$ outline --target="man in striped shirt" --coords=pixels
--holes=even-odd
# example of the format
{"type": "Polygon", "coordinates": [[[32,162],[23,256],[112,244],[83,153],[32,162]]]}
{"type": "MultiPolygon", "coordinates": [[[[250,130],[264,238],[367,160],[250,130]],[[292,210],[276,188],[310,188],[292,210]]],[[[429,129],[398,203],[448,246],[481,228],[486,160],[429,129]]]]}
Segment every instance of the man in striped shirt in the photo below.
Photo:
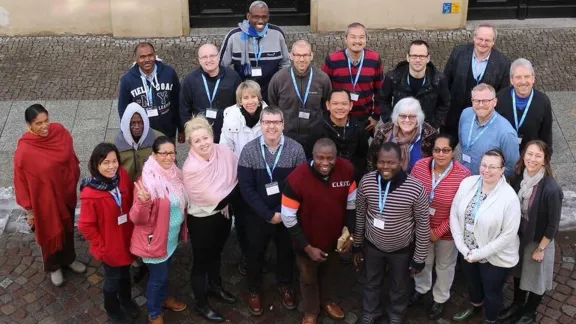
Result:
{"type": "Polygon", "coordinates": [[[384,268],[388,267],[390,305],[387,307],[389,323],[405,323],[410,290],[410,274],[415,275],[424,268],[430,242],[429,212],[428,199],[421,183],[402,170],[400,162],[401,148],[395,143],[387,142],[382,144],[378,152],[376,164],[378,170],[366,174],[362,179],[358,189],[356,227],[354,233],[354,248],[358,252],[363,245],[363,253],[357,252],[353,261],[357,267],[365,258],[366,278],[363,295],[363,324],[376,323],[384,313],[381,304],[381,294],[384,276],[384,268]]]}
{"type": "Polygon", "coordinates": [[[357,22],[349,25],[346,30],[344,40],[346,48],[329,54],[326,58],[322,66],[322,70],[330,77],[333,88],[338,88],[348,90],[354,103],[351,114],[363,122],[369,122],[365,129],[371,132],[380,117],[380,108],[378,104],[375,100],[377,94],[383,83],[383,70],[381,60],[379,54],[375,51],[370,49],[366,49],[367,34],[365,26],[357,22]]]}

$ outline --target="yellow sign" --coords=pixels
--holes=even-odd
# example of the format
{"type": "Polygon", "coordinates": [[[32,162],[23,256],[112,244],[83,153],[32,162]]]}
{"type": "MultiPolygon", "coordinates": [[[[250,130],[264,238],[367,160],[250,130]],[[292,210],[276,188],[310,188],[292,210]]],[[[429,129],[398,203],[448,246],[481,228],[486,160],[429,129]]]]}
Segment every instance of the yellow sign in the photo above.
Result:
{"type": "Polygon", "coordinates": [[[460,2],[453,2],[451,5],[451,13],[460,13],[461,6],[460,2]]]}

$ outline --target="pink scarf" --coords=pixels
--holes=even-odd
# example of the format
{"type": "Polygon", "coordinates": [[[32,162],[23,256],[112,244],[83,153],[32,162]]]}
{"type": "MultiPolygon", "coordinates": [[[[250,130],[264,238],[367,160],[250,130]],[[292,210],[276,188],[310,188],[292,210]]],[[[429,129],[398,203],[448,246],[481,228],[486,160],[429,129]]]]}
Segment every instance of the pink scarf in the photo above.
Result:
{"type": "Polygon", "coordinates": [[[181,209],[184,210],[185,204],[186,202],[184,194],[183,175],[182,171],[174,164],[167,170],[160,166],[153,156],[150,156],[144,164],[142,172],[142,182],[144,186],[148,191],[152,199],[162,198],[166,198],[170,199],[170,194],[175,195],[180,201],[181,209]]]}
{"type": "Polygon", "coordinates": [[[213,144],[211,156],[207,162],[191,149],[183,166],[184,180],[184,185],[190,203],[200,207],[207,207],[216,205],[232,191],[238,182],[237,175],[238,158],[228,147],[218,144],[213,144]]]}

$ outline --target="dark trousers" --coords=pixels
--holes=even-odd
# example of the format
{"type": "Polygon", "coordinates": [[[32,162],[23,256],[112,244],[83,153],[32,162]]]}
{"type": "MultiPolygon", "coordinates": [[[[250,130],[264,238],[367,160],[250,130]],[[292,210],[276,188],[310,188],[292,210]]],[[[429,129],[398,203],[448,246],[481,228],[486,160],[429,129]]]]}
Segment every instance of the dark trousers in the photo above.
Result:
{"type": "Polygon", "coordinates": [[[339,254],[332,249],[328,251],[323,251],[328,253],[327,260],[319,263],[311,260],[306,253],[299,251],[295,252],[296,262],[300,275],[300,287],[302,298],[302,309],[305,315],[317,315],[320,311],[320,303],[324,304],[330,302],[334,296],[334,288],[337,284],[337,274],[339,263],[339,254]]]}
{"type": "Polygon", "coordinates": [[[162,304],[167,300],[168,296],[167,292],[168,286],[168,277],[169,269],[172,257],[169,258],[169,259],[163,262],[155,264],[151,263],[147,264],[149,271],[149,278],[148,278],[146,295],[147,299],[147,311],[149,315],[153,319],[162,314],[162,304]]]}
{"type": "Polygon", "coordinates": [[[247,203],[240,199],[237,199],[233,205],[234,222],[237,240],[241,253],[243,257],[247,257],[249,249],[249,244],[247,232],[247,221],[248,213],[251,213],[250,208],[247,203]]]}
{"type": "Polygon", "coordinates": [[[66,232],[63,244],[62,249],[51,254],[48,254],[45,249],[44,250],[41,245],[42,254],[45,272],[52,272],[56,271],[60,269],[64,266],[70,265],[76,258],[74,236],[74,232],[66,232]]]}
{"type": "Polygon", "coordinates": [[[514,303],[523,306],[525,314],[532,314],[536,313],[538,307],[543,299],[543,295],[540,295],[520,289],[520,278],[514,277],[514,303]]]}
{"type": "Polygon", "coordinates": [[[505,268],[494,266],[488,262],[484,263],[468,263],[460,253],[461,263],[461,267],[466,279],[471,303],[476,305],[483,304],[484,307],[485,319],[489,321],[496,321],[504,302],[503,287],[505,282],[511,270],[510,268],[505,268]]]}
{"type": "Polygon", "coordinates": [[[222,283],[220,275],[221,263],[221,254],[225,244],[230,234],[231,226],[231,220],[226,218],[220,213],[205,217],[195,217],[189,214],[187,222],[193,253],[193,265],[191,273],[191,285],[197,302],[201,307],[208,304],[206,293],[207,289],[207,278],[208,284],[212,287],[220,287],[222,283]]]}
{"type": "Polygon", "coordinates": [[[406,316],[409,298],[411,279],[409,269],[411,260],[414,250],[410,247],[394,252],[385,252],[380,250],[365,239],[364,248],[365,271],[366,283],[365,281],[362,300],[363,306],[363,316],[374,319],[378,319],[384,314],[384,308],[381,301],[382,297],[383,282],[385,275],[386,267],[388,267],[388,276],[389,296],[390,302],[387,308],[387,312],[390,320],[398,320],[402,321],[406,316]]]}
{"type": "MultiPolygon", "coordinates": [[[[247,275],[248,287],[251,292],[260,293],[261,291],[263,279],[263,267],[267,248],[270,240],[273,240],[276,248],[277,262],[276,275],[276,279],[278,286],[287,286],[293,284],[294,255],[290,236],[288,231],[283,224],[272,224],[260,219],[254,219],[249,221],[247,229],[249,246],[247,275]]],[[[254,218],[259,216],[248,216],[254,218]]]]}
{"type": "Polygon", "coordinates": [[[104,274],[103,292],[104,296],[104,307],[107,312],[116,314],[121,311],[121,304],[131,300],[131,288],[130,265],[117,267],[110,266],[103,262],[104,274]]]}

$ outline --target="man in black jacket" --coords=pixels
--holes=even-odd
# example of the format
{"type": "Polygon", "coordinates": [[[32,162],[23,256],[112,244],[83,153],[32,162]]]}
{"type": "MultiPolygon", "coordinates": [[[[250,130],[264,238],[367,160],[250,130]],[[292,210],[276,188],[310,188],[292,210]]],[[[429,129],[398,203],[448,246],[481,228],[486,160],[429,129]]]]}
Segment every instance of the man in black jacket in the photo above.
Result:
{"type": "Polygon", "coordinates": [[[451,96],[450,108],[446,120],[444,131],[450,134],[458,141],[458,130],[460,115],[464,109],[471,106],[471,91],[477,84],[484,83],[491,85],[497,92],[510,85],[509,68],[510,70],[510,59],[500,52],[493,48],[497,37],[497,31],[492,25],[486,24],[480,24],[475,28],[474,36],[472,44],[459,45],[454,48],[447,62],[444,73],[447,78],[451,96]]]}
{"type": "Polygon", "coordinates": [[[218,50],[213,44],[203,44],[198,51],[198,58],[200,67],[188,74],[182,82],[180,94],[180,117],[183,124],[190,120],[192,115],[203,114],[210,122],[213,126],[214,138],[214,143],[219,143],[221,131],[223,124],[223,113],[226,108],[236,104],[236,97],[235,93],[236,89],[241,82],[240,76],[231,68],[221,66],[219,57],[218,50]]]}
{"type": "Polygon", "coordinates": [[[495,108],[503,117],[507,119],[517,132],[520,151],[521,152],[529,141],[538,139],[544,141],[552,151],[552,110],[551,103],[547,95],[533,88],[535,80],[534,70],[531,62],[523,58],[519,58],[512,63],[510,71],[510,81],[512,85],[501,90],[497,96],[497,104],[495,108]]]}
{"type": "Polygon", "coordinates": [[[394,105],[400,100],[407,97],[414,97],[419,100],[425,115],[425,121],[437,129],[443,124],[450,105],[450,93],[446,77],[439,71],[435,67],[430,61],[429,48],[428,44],[422,40],[416,40],[411,42],[406,58],[407,60],[399,63],[394,70],[388,72],[385,77],[384,83],[379,92],[379,98],[381,110],[381,119],[385,122],[389,120],[393,110],[394,105]]]}

